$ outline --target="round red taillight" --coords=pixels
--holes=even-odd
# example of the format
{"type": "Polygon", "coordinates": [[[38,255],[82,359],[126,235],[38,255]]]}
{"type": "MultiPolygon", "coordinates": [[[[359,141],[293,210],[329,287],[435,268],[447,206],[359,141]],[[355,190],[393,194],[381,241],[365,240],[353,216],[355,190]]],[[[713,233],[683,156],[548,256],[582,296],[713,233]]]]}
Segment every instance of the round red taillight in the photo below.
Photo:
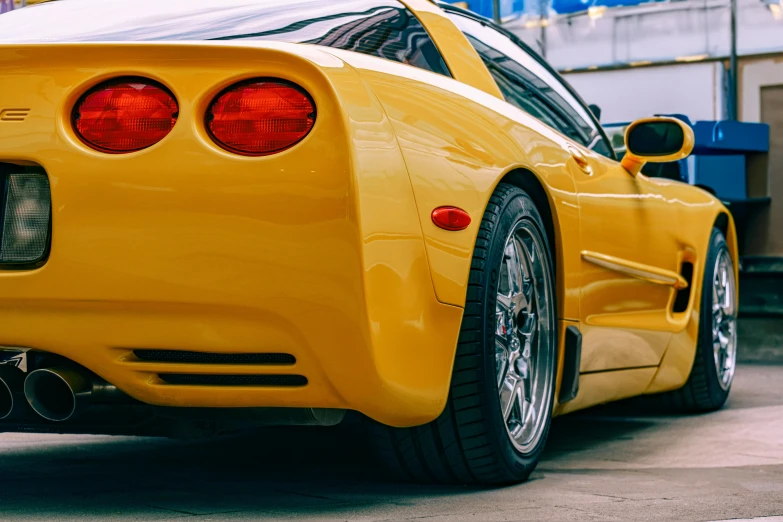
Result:
{"type": "Polygon", "coordinates": [[[173,95],[164,87],[151,80],[140,78],[124,78],[102,83],[85,94],[76,105],[73,111],[73,126],[78,136],[90,147],[103,152],[119,154],[138,151],[159,143],[173,128],[178,118],[178,104],[173,95]]]}
{"type": "Polygon", "coordinates": [[[209,108],[206,115],[206,126],[210,135],[216,143],[227,151],[246,156],[263,156],[281,152],[297,144],[307,136],[315,124],[316,110],[314,103],[308,94],[298,86],[282,80],[270,79],[258,79],[240,83],[232,86],[218,95],[209,108]]]}
{"type": "Polygon", "coordinates": [[[442,229],[450,231],[458,231],[465,230],[471,224],[471,219],[468,213],[460,208],[447,206],[434,209],[431,216],[434,224],[442,229]]]}

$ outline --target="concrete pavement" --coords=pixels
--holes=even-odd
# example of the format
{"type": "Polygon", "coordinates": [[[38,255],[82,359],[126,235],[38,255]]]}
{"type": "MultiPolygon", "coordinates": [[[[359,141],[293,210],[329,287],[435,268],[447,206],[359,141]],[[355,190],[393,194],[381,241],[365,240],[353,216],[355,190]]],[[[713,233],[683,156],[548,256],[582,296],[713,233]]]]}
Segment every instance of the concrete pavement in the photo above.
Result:
{"type": "Polygon", "coordinates": [[[729,406],[720,412],[699,416],[650,416],[631,404],[598,409],[556,420],[546,457],[527,484],[495,489],[391,484],[378,477],[365,457],[355,432],[350,429],[281,429],[258,435],[185,442],[142,438],[0,434],[0,520],[177,520],[196,517],[200,520],[254,520],[258,519],[484,521],[519,520],[660,520],[707,521],[746,519],[780,522],[783,518],[783,366],[745,366],[739,368],[729,406]]]}

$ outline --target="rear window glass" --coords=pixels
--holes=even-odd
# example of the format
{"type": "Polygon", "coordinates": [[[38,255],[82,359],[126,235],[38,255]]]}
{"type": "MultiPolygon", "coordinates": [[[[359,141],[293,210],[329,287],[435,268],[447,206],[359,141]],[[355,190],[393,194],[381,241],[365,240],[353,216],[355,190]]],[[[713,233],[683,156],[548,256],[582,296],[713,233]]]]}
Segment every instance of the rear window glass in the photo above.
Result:
{"type": "Polygon", "coordinates": [[[58,0],[18,10],[0,16],[0,43],[51,42],[163,41],[180,40],[269,40],[320,45],[357,52],[411,65],[449,76],[448,68],[431,38],[413,13],[396,0],[116,0],[58,0]]]}

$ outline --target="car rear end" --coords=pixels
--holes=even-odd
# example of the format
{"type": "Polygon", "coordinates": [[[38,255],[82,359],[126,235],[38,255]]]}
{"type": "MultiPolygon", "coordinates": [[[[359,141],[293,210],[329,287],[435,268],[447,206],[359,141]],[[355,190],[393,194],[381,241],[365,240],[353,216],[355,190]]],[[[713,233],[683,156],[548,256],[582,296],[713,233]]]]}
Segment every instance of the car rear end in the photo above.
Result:
{"type": "Polygon", "coordinates": [[[53,366],[77,367],[146,404],[173,407],[243,408],[273,407],[357,409],[387,424],[412,425],[437,417],[446,394],[462,310],[436,302],[409,180],[394,135],[379,105],[357,73],[340,60],[316,47],[277,43],[190,43],[104,43],[0,45],[0,92],[4,92],[0,132],[0,174],[4,183],[0,267],[0,344],[24,371],[53,366]],[[294,96],[297,121],[274,119],[259,100],[241,98],[255,85],[276,85],[282,96],[294,96]],[[124,123],[101,112],[101,104],[124,104],[132,89],[151,89],[152,97],[126,111],[124,123]],[[234,117],[244,110],[255,110],[256,122],[234,117]]]}

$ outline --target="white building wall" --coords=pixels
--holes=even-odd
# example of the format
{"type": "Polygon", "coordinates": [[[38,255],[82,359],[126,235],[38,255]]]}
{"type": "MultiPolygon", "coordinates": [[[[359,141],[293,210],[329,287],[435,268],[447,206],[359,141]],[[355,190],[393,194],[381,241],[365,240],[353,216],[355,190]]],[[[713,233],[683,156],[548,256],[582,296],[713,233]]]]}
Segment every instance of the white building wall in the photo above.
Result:
{"type": "Polygon", "coordinates": [[[626,122],[656,114],[685,114],[692,120],[714,120],[723,118],[723,74],[721,64],[714,62],[636,68],[631,69],[565,74],[566,78],[587,103],[594,103],[602,108],[602,123],[626,122]]]}
{"type": "MultiPolygon", "coordinates": [[[[561,70],[599,66],[668,61],[680,58],[690,59],[698,56],[721,57],[730,54],[730,13],[727,0],[685,0],[671,3],[661,3],[609,9],[601,17],[592,19],[585,14],[553,17],[546,28],[546,57],[551,64],[561,70]]],[[[783,15],[776,19],[772,11],[761,0],[738,0],[738,53],[744,55],[783,51],[783,15]]],[[[535,48],[540,49],[542,27],[530,27],[535,21],[523,17],[505,26],[535,48]]]]}

